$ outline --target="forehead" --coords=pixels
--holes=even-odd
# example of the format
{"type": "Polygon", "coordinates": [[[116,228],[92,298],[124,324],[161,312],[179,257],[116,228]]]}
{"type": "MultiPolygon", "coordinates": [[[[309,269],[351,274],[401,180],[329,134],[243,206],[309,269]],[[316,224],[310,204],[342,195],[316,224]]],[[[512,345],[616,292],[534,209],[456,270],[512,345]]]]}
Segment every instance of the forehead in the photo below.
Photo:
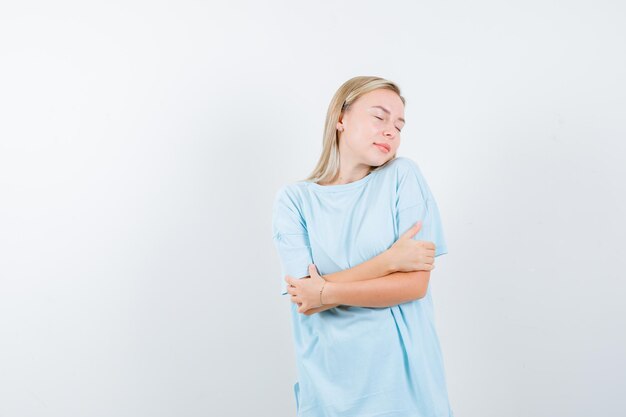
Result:
{"type": "Polygon", "coordinates": [[[383,109],[390,111],[392,116],[402,118],[404,115],[404,106],[399,96],[394,91],[383,89],[377,89],[363,95],[357,100],[360,108],[369,109],[372,107],[376,110],[385,112],[383,109]]]}

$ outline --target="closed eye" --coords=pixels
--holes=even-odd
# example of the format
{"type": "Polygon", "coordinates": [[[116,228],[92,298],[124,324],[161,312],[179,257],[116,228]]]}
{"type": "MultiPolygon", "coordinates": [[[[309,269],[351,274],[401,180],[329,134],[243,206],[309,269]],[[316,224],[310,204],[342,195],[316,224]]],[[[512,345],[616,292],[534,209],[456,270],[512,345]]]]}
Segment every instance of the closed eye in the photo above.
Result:
{"type": "MultiPolygon", "coordinates": [[[[377,116],[373,116],[376,118],[380,120],[384,120],[383,119],[377,116]]],[[[398,129],[397,127],[395,128],[399,131],[397,132],[401,132],[401,129],[398,129]]]]}

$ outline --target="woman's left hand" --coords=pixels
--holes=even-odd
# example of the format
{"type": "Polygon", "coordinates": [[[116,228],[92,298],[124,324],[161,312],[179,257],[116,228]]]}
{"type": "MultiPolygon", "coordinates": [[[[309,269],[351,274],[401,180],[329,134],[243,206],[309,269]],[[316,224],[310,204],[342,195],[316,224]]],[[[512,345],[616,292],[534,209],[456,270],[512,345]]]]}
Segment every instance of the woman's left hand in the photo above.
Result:
{"type": "Polygon", "coordinates": [[[297,304],[299,313],[303,313],[312,308],[321,307],[320,296],[320,292],[325,281],[317,271],[315,264],[310,264],[309,269],[310,277],[306,277],[297,279],[287,275],[285,281],[290,284],[287,288],[287,292],[291,295],[291,301],[297,304]]]}

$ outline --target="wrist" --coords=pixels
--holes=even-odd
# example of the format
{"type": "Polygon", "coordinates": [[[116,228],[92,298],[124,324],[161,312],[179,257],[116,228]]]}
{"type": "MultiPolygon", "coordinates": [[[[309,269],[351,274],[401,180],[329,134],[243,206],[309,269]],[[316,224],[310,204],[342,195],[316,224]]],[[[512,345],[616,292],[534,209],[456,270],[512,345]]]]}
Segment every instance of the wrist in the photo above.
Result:
{"type": "Polygon", "coordinates": [[[337,300],[337,287],[338,283],[327,281],[324,286],[322,293],[322,299],[324,305],[335,304],[340,304],[337,300]]]}
{"type": "Polygon", "coordinates": [[[384,276],[398,271],[397,265],[395,259],[394,253],[392,248],[391,248],[380,254],[385,271],[384,276]]]}

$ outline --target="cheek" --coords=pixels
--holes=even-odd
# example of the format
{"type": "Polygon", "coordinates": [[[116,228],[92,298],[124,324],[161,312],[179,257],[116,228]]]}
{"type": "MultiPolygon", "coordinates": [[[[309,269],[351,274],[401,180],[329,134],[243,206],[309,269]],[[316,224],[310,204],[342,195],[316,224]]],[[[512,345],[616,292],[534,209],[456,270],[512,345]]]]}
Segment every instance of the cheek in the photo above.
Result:
{"type": "Polygon", "coordinates": [[[381,127],[374,125],[370,125],[368,129],[363,131],[363,137],[365,137],[370,141],[368,142],[372,143],[376,141],[380,139],[379,138],[383,136],[383,130],[381,127]]]}
{"type": "Polygon", "coordinates": [[[360,147],[365,147],[373,144],[376,140],[376,138],[379,134],[379,130],[369,125],[362,125],[357,129],[353,130],[350,134],[350,141],[353,146],[360,147]]]}

